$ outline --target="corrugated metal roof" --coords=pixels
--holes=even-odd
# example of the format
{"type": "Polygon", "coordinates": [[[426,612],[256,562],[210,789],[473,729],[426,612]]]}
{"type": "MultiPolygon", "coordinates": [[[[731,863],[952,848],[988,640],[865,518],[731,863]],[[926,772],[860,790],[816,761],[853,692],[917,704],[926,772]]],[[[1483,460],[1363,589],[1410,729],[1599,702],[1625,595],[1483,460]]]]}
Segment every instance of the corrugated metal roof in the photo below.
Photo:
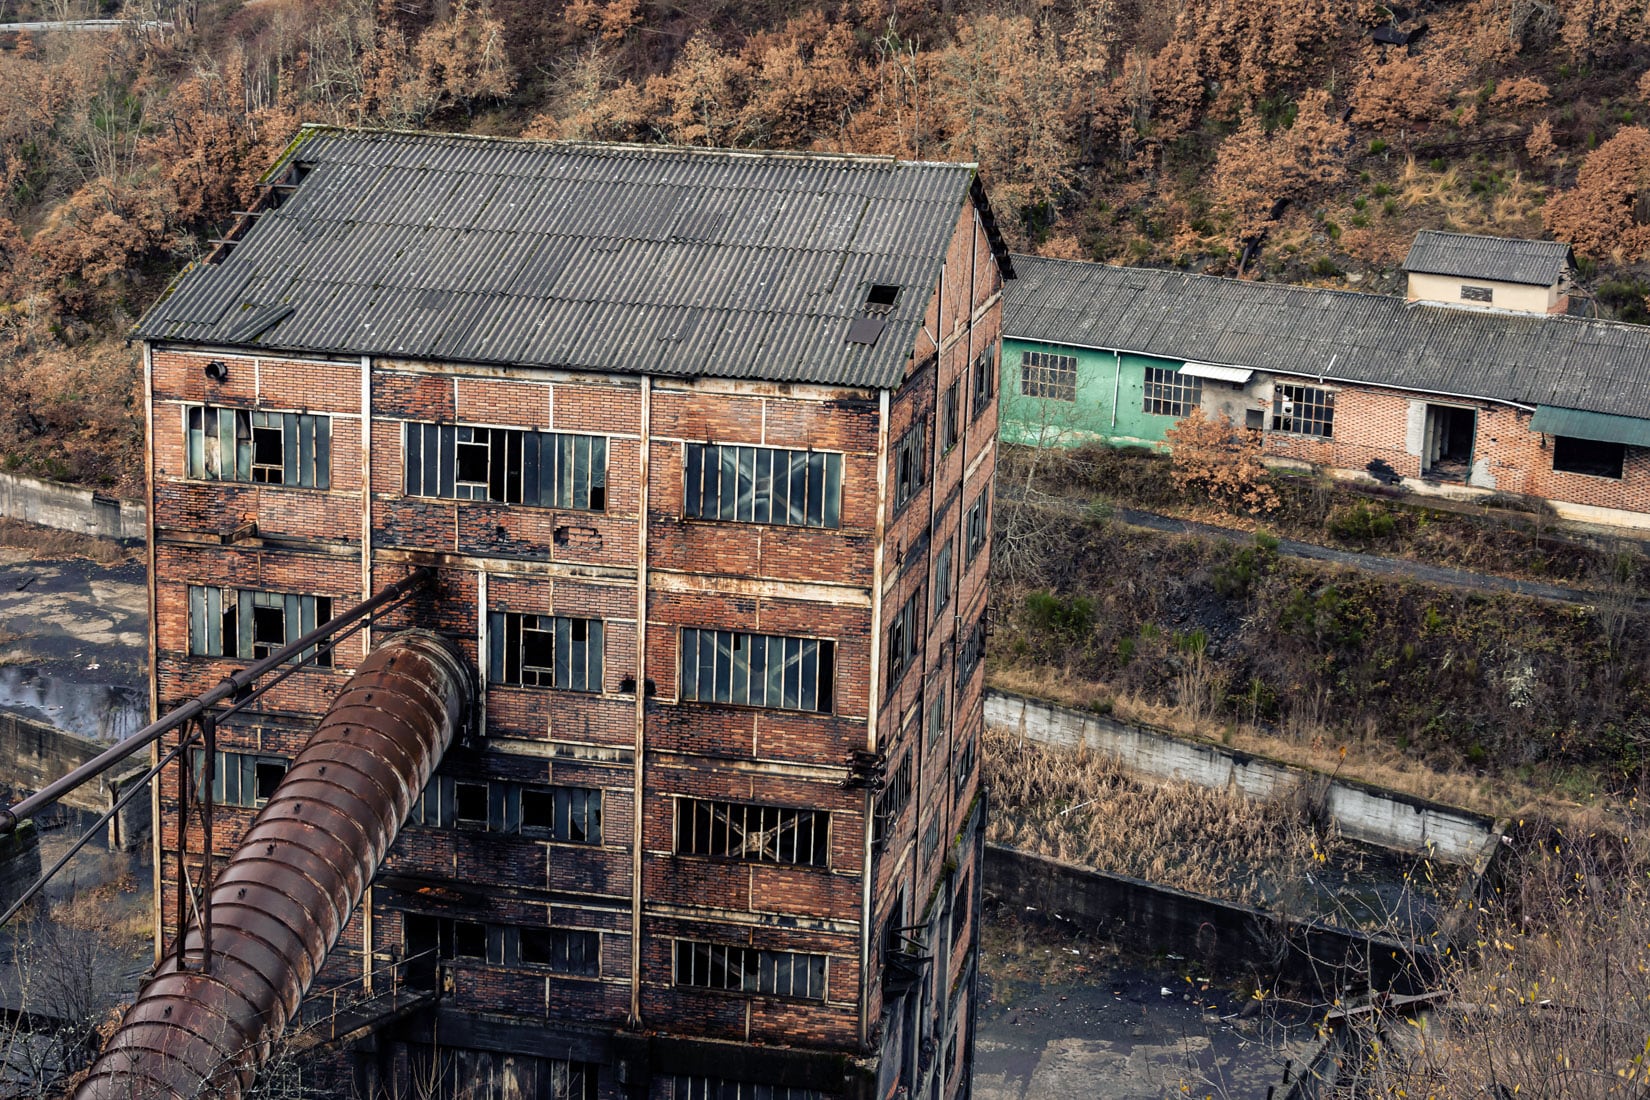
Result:
{"type": "Polygon", "coordinates": [[[1541,405],[1532,418],[1530,430],[1547,434],[1644,447],[1650,447],[1650,421],[1626,416],[1541,405]]]}
{"type": "Polygon", "coordinates": [[[1561,242],[1491,237],[1423,229],[1417,233],[1404,265],[1405,271],[1542,286],[1553,286],[1573,261],[1570,246],[1561,242]]]}
{"type": "Polygon", "coordinates": [[[1410,303],[1398,297],[1254,282],[1168,271],[1014,256],[1017,278],[1005,285],[1004,334],[1012,338],[1156,355],[1168,358],[1535,406],[1547,405],[1650,419],[1650,327],[1587,319],[1410,303]]]}
{"type": "Polygon", "coordinates": [[[250,344],[290,352],[391,355],[441,360],[890,387],[900,382],[959,215],[971,192],[983,203],[972,166],[869,157],[545,142],[315,127],[306,131],[268,178],[296,164],[304,175],[284,200],[254,219],[219,261],[187,269],[136,327],[141,339],[202,344],[250,344]],[[903,288],[876,345],[848,343],[845,334],[873,282],[903,288]]]}

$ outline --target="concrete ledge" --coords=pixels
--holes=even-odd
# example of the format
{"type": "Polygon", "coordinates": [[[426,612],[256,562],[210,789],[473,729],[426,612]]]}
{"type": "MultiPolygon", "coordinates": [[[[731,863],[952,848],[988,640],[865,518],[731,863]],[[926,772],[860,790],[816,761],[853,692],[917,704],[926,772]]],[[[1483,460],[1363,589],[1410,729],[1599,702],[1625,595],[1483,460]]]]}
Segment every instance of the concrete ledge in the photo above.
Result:
{"type": "Polygon", "coordinates": [[[1047,917],[1057,917],[1095,931],[1132,950],[1145,953],[1171,953],[1202,959],[1214,970],[1254,972],[1266,981],[1283,980],[1333,998],[1354,974],[1372,988],[1408,993],[1426,988],[1438,971],[1436,954],[1430,948],[1231,903],[1002,846],[987,845],[983,876],[985,892],[1003,903],[1047,917]]]}
{"type": "Polygon", "coordinates": [[[145,507],[141,502],[122,500],[93,491],[0,472],[0,516],[35,524],[128,543],[141,543],[146,537],[147,524],[145,507]]]}
{"type": "Polygon", "coordinates": [[[1328,775],[1273,759],[1180,738],[1168,732],[1009,693],[993,691],[986,696],[985,715],[988,725],[1018,733],[1022,738],[1045,746],[1074,750],[1080,747],[1112,756],[1133,773],[1164,779],[1180,780],[1218,789],[1230,788],[1257,800],[1282,797],[1304,787],[1322,799],[1330,817],[1346,837],[1390,848],[1432,856],[1451,863],[1472,863],[1496,831],[1491,818],[1431,801],[1328,775]]]}
{"type": "MultiPolygon", "coordinates": [[[[0,713],[0,775],[5,775],[8,785],[36,791],[102,753],[110,746],[10,713],[0,713]]],[[[136,759],[128,758],[115,773],[107,773],[78,787],[61,800],[64,805],[97,815],[106,812],[128,784],[148,770],[148,753],[139,753],[136,759]]],[[[138,794],[109,822],[108,844],[113,849],[133,849],[148,835],[151,823],[150,799],[138,794]]]]}

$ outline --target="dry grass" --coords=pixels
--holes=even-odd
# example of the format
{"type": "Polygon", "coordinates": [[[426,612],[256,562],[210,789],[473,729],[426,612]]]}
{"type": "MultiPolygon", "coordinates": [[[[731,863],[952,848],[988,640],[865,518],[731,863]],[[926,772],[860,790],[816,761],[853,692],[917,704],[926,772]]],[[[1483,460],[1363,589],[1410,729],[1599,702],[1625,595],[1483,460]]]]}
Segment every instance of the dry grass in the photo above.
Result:
{"type": "Polygon", "coordinates": [[[1223,723],[1193,716],[1186,708],[1110,692],[1109,685],[1046,666],[991,666],[988,670],[988,686],[1084,710],[1101,704],[1120,720],[1155,727],[1181,737],[1213,743],[1495,817],[1545,815],[1567,823],[1589,813],[1588,808],[1569,799],[1556,785],[1570,777],[1545,771],[1539,773],[1553,785],[1538,786],[1509,775],[1475,775],[1437,770],[1402,754],[1391,742],[1374,731],[1348,738],[1298,719],[1288,734],[1268,731],[1246,723],[1223,723]]]}
{"type": "Polygon", "coordinates": [[[1113,758],[1084,751],[1070,753],[1045,750],[1007,733],[988,729],[983,740],[985,771],[994,802],[988,836],[994,842],[1200,894],[1256,905],[1270,901],[1277,885],[1297,877],[1300,870],[1331,858],[1342,845],[1336,830],[1315,828],[1309,801],[1298,797],[1259,803],[1236,793],[1179,782],[1144,782],[1127,774],[1113,758]]]}
{"type": "Polygon", "coordinates": [[[26,551],[29,557],[39,560],[51,559],[82,558],[104,565],[113,565],[138,560],[139,551],[122,545],[112,540],[31,524],[0,516],[0,546],[26,551]]]}

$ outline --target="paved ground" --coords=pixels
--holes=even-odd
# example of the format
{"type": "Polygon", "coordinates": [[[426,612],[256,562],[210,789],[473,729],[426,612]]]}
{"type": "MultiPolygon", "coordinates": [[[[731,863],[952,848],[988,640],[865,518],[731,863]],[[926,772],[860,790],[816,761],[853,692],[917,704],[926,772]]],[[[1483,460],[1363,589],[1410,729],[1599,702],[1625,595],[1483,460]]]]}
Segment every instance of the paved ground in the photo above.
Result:
{"type": "Polygon", "coordinates": [[[979,1100],[1148,1100],[1189,1095],[1260,1099],[1281,1080],[1285,1060],[1309,1058],[1314,1036],[1305,1010],[1295,1009],[1280,1015],[1252,996],[1204,979],[1182,960],[1126,960],[1104,945],[1041,929],[1004,913],[989,916],[982,944],[982,996],[977,1020],[974,1095],[979,1100]]]}
{"type": "Polygon", "coordinates": [[[0,706],[89,736],[116,737],[141,725],[147,699],[145,634],[147,609],[143,566],[132,564],[110,567],[83,560],[31,560],[25,552],[0,547],[0,706]]]}
{"type": "MultiPolygon", "coordinates": [[[[1377,574],[1404,576],[1430,583],[1449,585],[1483,591],[1500,591],[1571,604],[1590,605],[1596,601],[1596,596],[1582,590],[1428,564],[1411,560],[1333,549],[1288,539],[1280,539],[1279,552],[1290,556],[1329,562],[1377,574]]],[[[1254,536],[1249,532],[1122,507],[1113,511],[1114,518],[1127,525],[1171,533],[1204,535],[1229,541],[1250,542],[1254,536]]]]}

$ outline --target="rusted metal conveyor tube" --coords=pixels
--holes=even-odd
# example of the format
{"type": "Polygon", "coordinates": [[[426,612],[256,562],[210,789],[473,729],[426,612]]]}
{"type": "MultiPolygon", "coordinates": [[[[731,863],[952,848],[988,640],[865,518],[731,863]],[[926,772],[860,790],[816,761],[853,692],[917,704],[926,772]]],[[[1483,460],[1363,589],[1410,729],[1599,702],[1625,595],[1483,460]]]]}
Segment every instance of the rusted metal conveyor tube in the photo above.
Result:
{"type": "Polygon", "coordinates": [[[168,952],[74,1095],[79,1100],[239,1097],[267,1058],[357,905],[423,787],[446,751],[475,696],[473,675],[460,653],[435,635],[413,632],[394,636],[369,655],[333,702],[211,890],[210,960],[203,958],[201,929],[192,921],[185,942],[185,968],[168,952]]]}

